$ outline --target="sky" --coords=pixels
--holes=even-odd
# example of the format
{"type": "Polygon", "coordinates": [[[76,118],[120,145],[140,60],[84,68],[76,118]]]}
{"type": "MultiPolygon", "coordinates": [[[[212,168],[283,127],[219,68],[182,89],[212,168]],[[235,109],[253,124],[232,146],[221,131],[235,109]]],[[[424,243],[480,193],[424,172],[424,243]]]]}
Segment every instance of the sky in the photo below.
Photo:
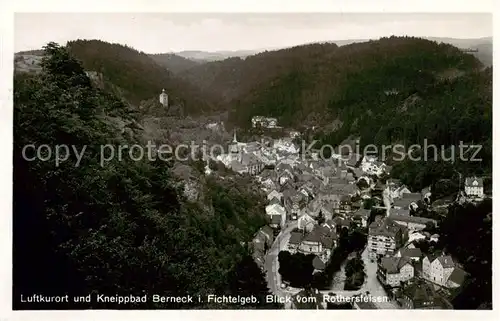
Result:
{"type": "Polygon", "coordinates": [[[110,42],[124,44],[148,53],[176,52],[186,50],[217,51],[252,50],[280,48],[314,42],[325,41],[357,39],[375,39],[385,36],[404,36],[466,38],[492,37],[493,28],[492,15],[488,13],[377,13],[262,13],[258,14],[242,13],[60,13],[45,12],[47,13],[16,13],[14,17],[14,51],[38,49],[50,41],[65,44],[68,40],[83,39],[98,39],[110,42]]]}

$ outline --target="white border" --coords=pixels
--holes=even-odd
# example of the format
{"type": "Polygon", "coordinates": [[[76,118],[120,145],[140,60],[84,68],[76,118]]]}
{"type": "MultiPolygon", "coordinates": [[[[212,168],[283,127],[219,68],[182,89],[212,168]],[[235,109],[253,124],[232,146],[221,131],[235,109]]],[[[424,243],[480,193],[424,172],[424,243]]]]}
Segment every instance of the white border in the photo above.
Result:
{"type": "MultiPolygon", "coordinates": [[[[0,21],[2,28],[0,63],[1,75],[0,82],[1,116],[0,139],[3,153],[0,163],[1,190],[0,209],[4,217],[0,222],[0,251],[2,259],[0,289],[0,321],[7,320],[33,319],[42,320],[69,320],[98,319],[109,320],[110,318],[135,320],[154,319],[224,320],[257,318],[298,320],[322,318],[348,318],[378,320],[416,318],[467,320],[475,318],[499,319],[497,296],[495,290],[499,290],[499,283],[494,272],[494,312],[488,311],[392,311],[388,310],[366,311],[265,311],[87,311],[30,312],[11,311],[12,224],[12,102],[13,12],[276,12],[449,12],[493,12],[495,0],[453,0],[449,1],[423,0],[414,1],[364,0],[336,1],[306,0],[268,0],[264,1],[222,0],[192,0],[170,1],[138,0],[131,1],[101,0],[70,1],[65,0],[18,0],[13,3],[1,4],[0,21]]],[[[500,189],[500,176],[494,171],[493,188],[495,192],[500,189]]],[[[494,244],[499,244],[498,225],[494,219],[494,244]]],[[[500,155],[494,152],[494,167],[498,168],[500,155]]],[[[494,44],[494,61],[498,61],[498,45],[494,44]]],[[[494,213],[499,212],[499,202],[494,197],[494,213]]],[[[498,73],[494,71],[494,88],[499,82],[498,73]]],[[[498,137],[500,129],[494,128],[494,138],[498,137]]],[[[494,245],[494,263],[497,263],[496,247],[494,245]]],[[[494,115],[494,123],[497,124],[498,111],[494,115]]],[[[498,97],[494,90],[494,102],[498,97]]],[[[498,147],[496,138],[493,147],[498,147]]],[[[497,23],[493,23],[496,31],[497,23]]]]}

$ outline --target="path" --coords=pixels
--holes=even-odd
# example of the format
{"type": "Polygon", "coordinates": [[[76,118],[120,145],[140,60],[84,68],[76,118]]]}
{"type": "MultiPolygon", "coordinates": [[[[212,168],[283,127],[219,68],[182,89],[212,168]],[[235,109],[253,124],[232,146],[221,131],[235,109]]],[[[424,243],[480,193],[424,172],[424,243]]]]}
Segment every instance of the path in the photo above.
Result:
{"type": "Polygon", "coordinates": [[[286,297],[289,293],[289,292],[281,288],[281,277],[278,271],[279,269],[278,255],[281,250],[284,250],[287,244],[290,237],[290,233],[298,226],[298,222],[293,220],[290,224],[284,228],[278,235],[266,255],[265,263],[266,277],[268,282],[268,286],[272,293],[278,296],[282,297],[286,297]]]}

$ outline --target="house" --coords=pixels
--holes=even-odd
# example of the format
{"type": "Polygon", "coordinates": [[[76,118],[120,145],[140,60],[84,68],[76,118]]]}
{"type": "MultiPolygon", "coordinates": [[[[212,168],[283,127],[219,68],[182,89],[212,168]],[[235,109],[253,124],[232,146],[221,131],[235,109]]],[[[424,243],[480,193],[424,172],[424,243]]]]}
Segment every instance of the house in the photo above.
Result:
{"type": "Polygon", "coordinates": [[[402,198],[398,199],[394,199],[392,206],[395,209],[404,209],[409,211],[411,209],[416,209],[417,205],[416,203],[409,199],[405,199],[402,198]]]}
{"type": "Polygon", "coordinates": [[[318,230],[315,225],[312,231],[307,234],[302,240],[299,246],[298,251],[305,254],[316,254],[316,255],[320,254],[323,250],[323,245],[321,241],[322,234],[319,229],[318,230]]]}
{"type": "Polygon", "coordinates": [[[367,227],[367,222],[371,211],[366,209],[360,209],[355,212],[353,212],[350,216],[354,222],[360,223],[359,224],[360,226],[364,228],[367,227]]]}
{"type": "Polygon", "coordinates": [[[299,246],[302,241],[303,237],[303,233],[302,232],[292,231],[290,235],[290,238],[288,244],[288,251],[292,253],[295,253],[297,250],[299,246]]]}
{"type": "Polygon", "coordinates": [[[432,194],[431,192],[431,188],[430,186],[421,190],[421,198],[425,203],[430,204],[431,202],[431,198],[432,194]]]}
{"type": "Polygon", "coordinates": [[[254,176],[259,174],[263,170],[265,165],[253,154],[240,153],[237,160],[233,160],[230,165],[232,170],[241,174],[248,174],[254,176]]]}
{"type": "Polygon", "coordinates": [[[302,240],[298,248],[298,251],[305,254],[316,254],[325,264],[329,259],[333,249],[337,246],[338,237],[335,230],[329,228],[325,226],[320,226],[316,225],[313,230],[306,235],[302,240]]]}
{"type": "Polygon", "coordinates": [[[482,178],[472,177],[467,177],[465,181],[465,194],[469,197],[483,198],[484,196],[484,187],[483,180],[482,178]]]}
{"type": "Polygon", "coordinates": [[[369,256],[370,258],[374,259],[378,256],[391,255],[395,253],[397,249],[403,245],[406,237],[406,232],[404,228],[388,219],[384,218],[385,219],[379,219],[371,223],[369,227],[367,245],[369,256]]]}
{"type": "Polygon", "coordinates": [[[408,208],[404,209],[400,208],[392,208],[388,211],[390,211],[390,213],[398,216],[410,216],[410,209],[408,208]]]}
{"type": "Polygon", "coordinates": [[[312,264],[314,268],[314,272],[322,271],[324,270],[326,266],[324,262],[317,256],[313,259],[312,264]]]}
{"type": "Polygon", "coordinates": [[[397,209],[407,209],[416,210],[418,207],[418,202],[422,200],[422,197],[420,193],[403,193],[401,198],[394,199],[393,203],[393,207],[397,209]]]}
{"type": "Polygon", "coordinates": [[[413,262],[417,262],[421,259],[422,253],[420,249],[418,248],[402,248],[398,250],[395,256],[396,257],[405,257],[410,258],[413,262]]]}
{"type": "Polygon", "coordinates": [[[265,178],[267,179],[263,179],[260,181],[261,185],[265,188],[265,190],[271,191],[277,189],[277,186],[274,181],[270,178],[265,178]]]}
{"type": "Polygon", "coordinates": [[[437,294],[432,285],[422,280],[416,280],[410,284],[406,285],[402,288],[402,293],[401,297],[399,301],[403,309],[453,309],[452,305],[437,294]]]}
{"type": "Polygon", "coordinates": [[[425,256],[422,262],[422,277],[427,280],[434,283],[444,287],[447,287],[448,280],[455,268],[455,264],[451,256],[442,254],[437,256],[431,255],[425,256]]]}
{"type": "Polygon", "coordinates": [[[392,287],[396,287],[400,286],[401,282],[405,282],[411,280],[414,276],[414,269],[411,258],[405,257],[382,257],[378,265],[377,276],[381,283],[388,286],[392,287]]]}
{"type": "Polygon", "coordinates": [[[429,240],[432,242],[438,242],[439,240],[439,236],[438,234],[434,234],[430,236],[429,240]]]}
{"type": "Polygon", "coordinates": [[[279,172],[278,181],[279,185],[283,185],[288,181],[293,181],[294,177],[293,172],[288,170],[283,170],[285,171],[279,172]]]}
{"type": "Polygon", "coordinates": [[[340,209],[339,207],[340,213],[347,213],[351,211],[351,203],[352,205],[351,197],[347,195],[343,195],[340,199],[340,209]]]}
{"type": "Polygon", "coordinates": [[[270,227],[277,229],[283,226],[282,223],[282,216],[280,215],[274,214],[271,216],[271,220],[270,227]]]}
{"type": "Polygon", "coordinates": [[[369,309],[377,309],[377,307],[374,303],[369,301],[365,302],[361,300],[359,302],[356,300],[354,300],[352,304],[354,309],[362,310],[369,309]]]}
{"type": "Polygon", "coordinates": [[[271,205],[267,205],[265,209],[266,210],[266,214],[270,216],[275,215],[285,216],[286,214],[285,208],[283,206],[276,204],[269,204],[271,205]]]}
{"type": "Polygon", "coordinates": [[[411,193],[411,192],[405,185],[397,186],[393,184],[395,184],[393,180],[391,183],[393,185],[388,185],[389,190],[389,194],[392,199],[402,198],[404,194],[411,193]]]}
{"type": "Polygon", "coordinates": [[[434,224],[434,226],[437,226],[437,221],[432,219],[421,217],[414,216],[400,215],[394,214],[391,212],[388,218],[400,225],[403,226],[407,227],[410,232],[423,230],[426,226],[430,223],[434,224]]]}
{"type": "Polygon", "coordinates": [[[309,215],[307,214],[302,214],[298,219],[298,229],[307,231],[308,232],[312,231],[317,223],[317,221],[309,215]]]}
{"type": "Polygon", "coordinates": [[[417,232],[412,232],[414,233],[410,233],[408,237],[408,243],[410,243],[421,240],[425,240],[427,237],[423,233],[417,232]]]}
{"type": "Polygon", "coordinates": [[[274,239],[274,234],[272,228],[268,226],[264,226],[257,232],[254,238],[254,239],[258,237],[258,238],[270,247],[273,243],[274,239]]]}
{"type": "Polygon", "coordinates": [[[264,269],[264,259],[266,251],[271,247],[274,239],[273,232],[272,228],[268,226],[264,226],[255,234],[253,240],[252,238],[252,243],[251,247],[252,251],[252,256],[257,265],[262,269],[264,269]]]}
{"type": "Polygon", "coordinates": [[[307,199],[305,195],[299,192],[293,188],[288,188],[283,191],[283,198],[284,206],[289,215],[289,219],[297,219],[300,209],[304,207],[306,203],[307,199]]]}
{"type": "Polygon", "coordinates": [[[351,221],[347,219],[342,218],[338,216],[332,220],[334,225],[337,227],[342,228],[349,228],[350,226],[351,221]]]}
{"type": "Polygon", "coordinates": [[[273,198],[275,197],[271,198],[269,201],[269,204],[268,205],[276,204],[281,206],[282,205],[281,201],[277,198],[273,198]]]}
{"type": "Polygon", "coordinates": [[[276,203],[274,203],[266,206],[265,211],[266,209],[266,214],[270,216],[271,220],[273,220],[273,216],[277,216],[281,217],[281,221],[280,226],[284,226],[286,221],[286,211],[284,207],[276,203]]]}

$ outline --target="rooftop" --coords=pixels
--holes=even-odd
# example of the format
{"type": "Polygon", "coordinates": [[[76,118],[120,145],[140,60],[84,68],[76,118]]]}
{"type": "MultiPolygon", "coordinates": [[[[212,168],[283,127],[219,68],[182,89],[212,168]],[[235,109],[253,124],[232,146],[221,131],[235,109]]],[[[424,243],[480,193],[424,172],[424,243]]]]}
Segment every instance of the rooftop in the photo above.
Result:
{"type": "Polygon", "coordinates": [[[483,180],[482,178],[472,177],[467,177],[465,181],[465,186],[468,187],[483,187],[483,180]]]}
{"type": "Polygon", "coordinates": [[[384,270],[388,273],[393,273],[391,274],[399,273],[400,269],[407,264],[411,264],[411,259],[407,257],[382,257],[380,263],[379,262],[379,267],[384,270]]]}

